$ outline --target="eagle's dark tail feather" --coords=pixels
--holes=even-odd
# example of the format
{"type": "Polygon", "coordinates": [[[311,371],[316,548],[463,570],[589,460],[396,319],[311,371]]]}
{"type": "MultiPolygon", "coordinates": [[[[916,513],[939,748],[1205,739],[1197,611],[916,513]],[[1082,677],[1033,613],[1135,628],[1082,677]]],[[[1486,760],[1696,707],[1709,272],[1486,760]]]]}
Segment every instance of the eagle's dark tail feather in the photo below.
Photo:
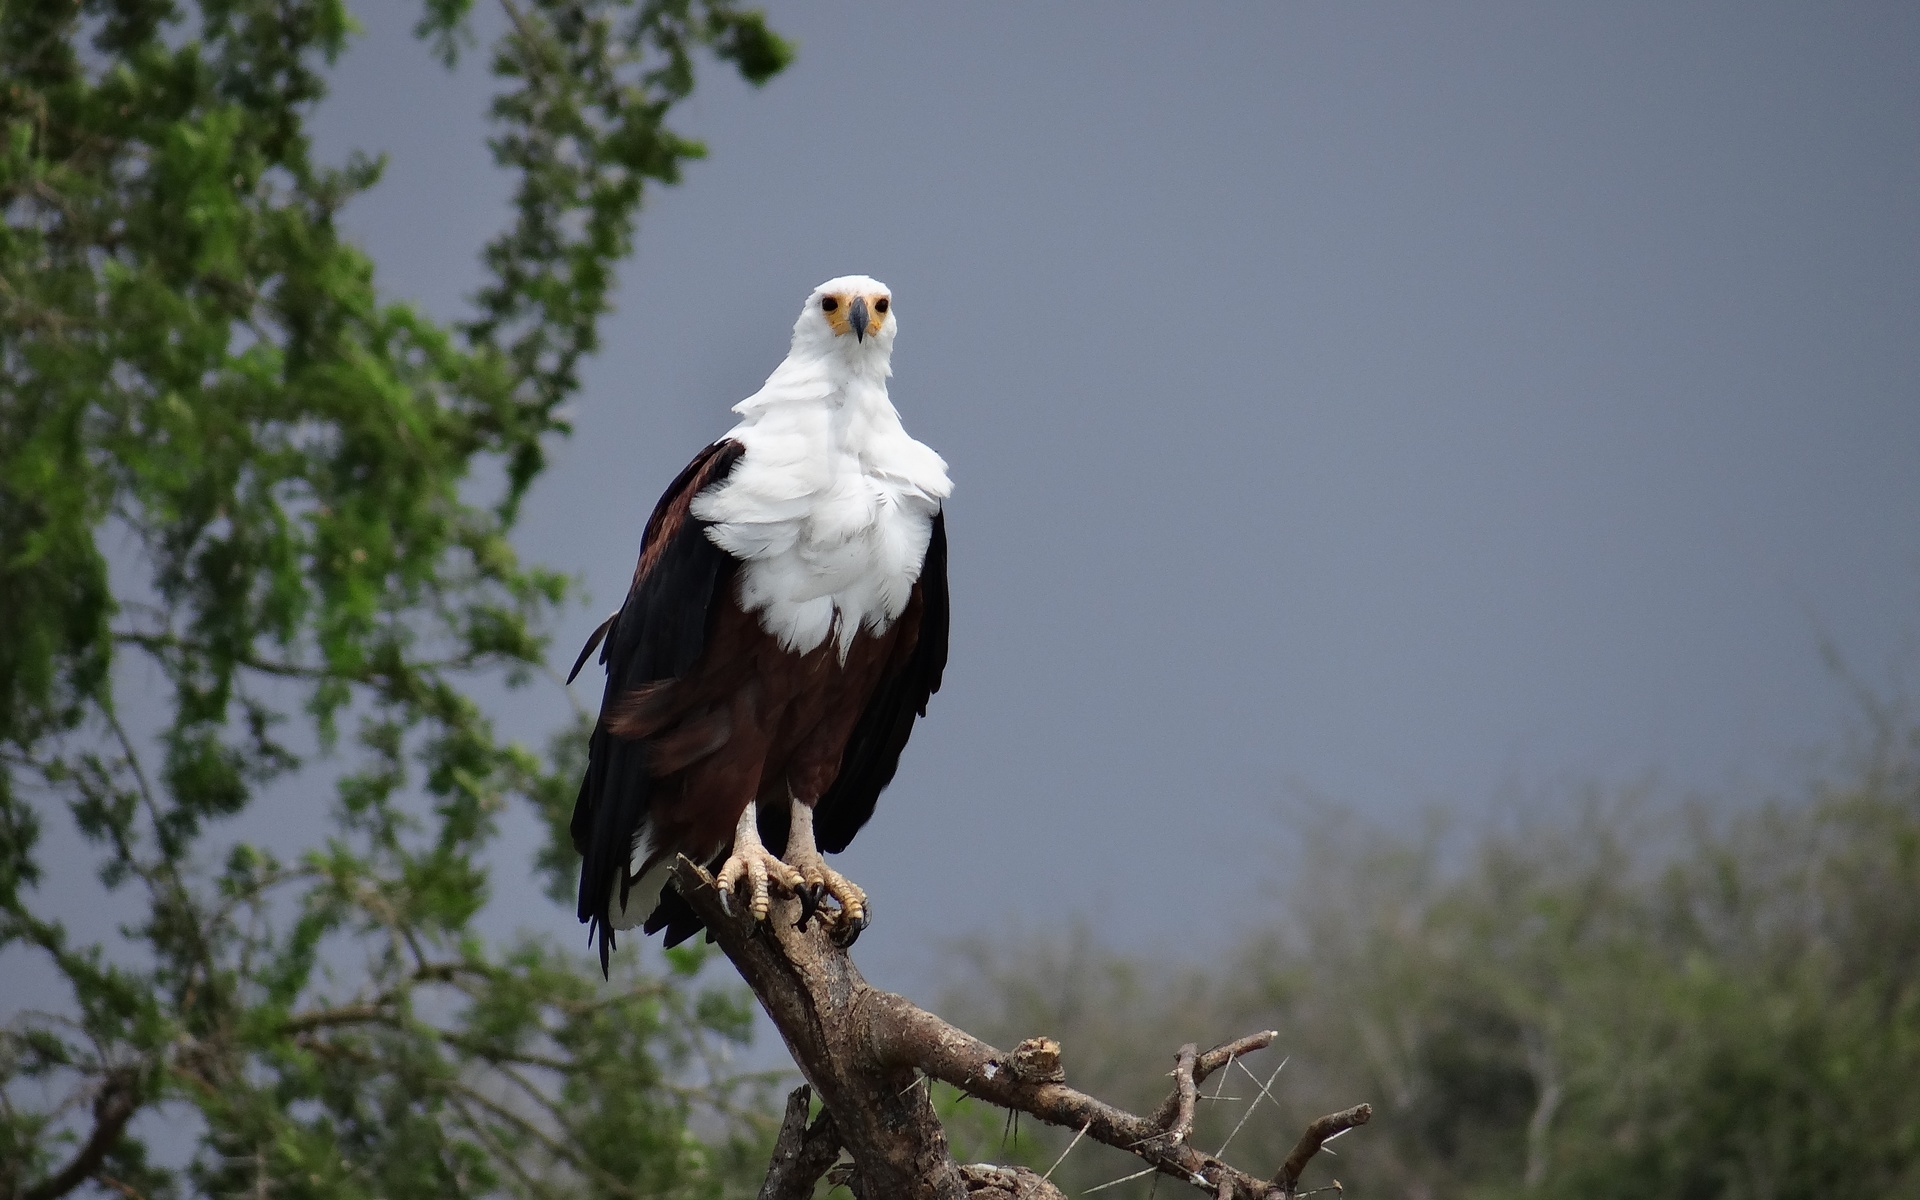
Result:
{"type": "Polygon", "coordinates": [[[589,926],[590,936],[597,941],[603,974],[610,973],[610,955],[616,944],[616,932],[609,922],[609,911],[617,897],[623,904],[626,896],[614,894],[628,887],[627,875],[635,835],[646,819],[652,785],[645,745],[615,738],[603,728],[596,728],[589,743],[589,760],[570,828],[571,840],[582,861],[577,917],[589,926]]]}
{"type": "Polygon", "coordinates": [[[644,933],[651,934],[664,929],[663,945],[668,948],[677,946],[705,928],[704,922],[672,885],[662,890],[659,904],[645,922],[644,933]]]}

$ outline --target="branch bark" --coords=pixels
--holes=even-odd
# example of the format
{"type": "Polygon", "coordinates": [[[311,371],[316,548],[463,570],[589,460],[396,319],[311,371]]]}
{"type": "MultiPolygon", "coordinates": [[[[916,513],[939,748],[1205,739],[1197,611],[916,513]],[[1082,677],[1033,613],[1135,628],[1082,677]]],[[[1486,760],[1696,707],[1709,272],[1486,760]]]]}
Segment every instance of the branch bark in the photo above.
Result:
{"type": "Polygon", "coordinates": [[[783,1121],[773,1154],[768,1174],[759,1193],[759,1200],[811,1200],[817,1181],[833,1166],[841,1151],[841,1141],[831,1113],[824,1109],[811,1125],[806,1122],[812,1096],[811,1086],[803,1085],[789,1094],[783,1121]]]}
{"type": "Polygon", "coordinates": [[[1298,1180],[1306,1165],[1328,1140],[1357,1126],[1365,1124],[1371,1119],[1371,1107],[1366,1103],[1339,1112],[1322,1116],[1312,1121],[1297,1143],[1273,1181],[1279,1188],[1283,1196],[1290,1197],[1297,1193],[1298,1180]]]}
{"type": "Polygon", "coordinates": [[[779,898],[765,923],[728,908],[705,871],[683,856],[675,866],[675,883],[754,992],[780,1032],[802,1074],[829,1111],[856,1165],[856,1193],[871,1200],[967,1200],[966,1182],[948,1151],[946,1137],[913,1065],[877,1055],[868,1035],[875,992],[864,980],[845,953],[834,947],[820,921],[807,930],[797,929],[798,903],[779,898]]]}
{"type": "MultiPolygon", "coordinates": [[[[948,1152],[946,1136],[920,1083],[923,1076],[936,1078],[988,1103],[1026,1113],[1139,1157],[1147,1167],[1186,1182],[1218,1200],[1282,1200],[1293,1195],[1299,1170],[1327,1137],[1366,1120],[1366,1105],[1315,1121],[1287,1165],[1271,1182],[1240,1170],[1188,1144],[1200,1082],[1240,1056],[1269,1046],[1277,1034],[1265,1030],[1201,1053],[1192,1045],[1180,1047],[1174,1092],[1148,1117],[1126,1112],[1067,1086],[1058,1043],[1035,1037],[1006,1054],[896,995],[871,988],[818,921],[808,930],[797,929],[798,902],[778,897],[765,923],[728,908],[706,872],[683,856],[674,867],[675,886],[700,916],[765,1008],[833,1122],[836,1151],[843,1144],[854,1160],[849,1186],[863,1200],[1055,1200],[1062,1195],[1048,1180],[1022,1168],[958,1167],[948,1152]],[[1347,1117],[1341,1129],[1325,1123],[1347,1117]]],[[[818,1173],[803,1181],[813,1130],[800,1131],[807,1103],[794,1094],[761,1200],[783,1200],[807,1195],[818,1173]]]]}
{"type": "Polygon", "coordinates": [[[1176,1107],[1173,1121],[1167,1125],[1168,1136],[1172,1142],[1183,1142],[1191,1132],[1198,1096],[1198,1090],[1195,1078],[1195,1062],[1198,1052],[1196,1044],[1189,1043],[1182,1046],[1176,1055],[1176,1107]]]}
{"type": "MultiPolygon", "coordinates": [[[[1194,1064],[1193,1075],[1196,1088],[1214,1073],[1228,1066],[1237,1059],[1269,1047],[1278,1036],[1277,1031],[1268,1030],[1258,1032],[1215,1047],[1198,1056],[1194,1064]]],[[[1180,1091],[1177,1087],[1156,1110],[1150,1119],[1157,1125],[1168,1126],[1174,1119],[1180,1099],[1180,1091]]]]}

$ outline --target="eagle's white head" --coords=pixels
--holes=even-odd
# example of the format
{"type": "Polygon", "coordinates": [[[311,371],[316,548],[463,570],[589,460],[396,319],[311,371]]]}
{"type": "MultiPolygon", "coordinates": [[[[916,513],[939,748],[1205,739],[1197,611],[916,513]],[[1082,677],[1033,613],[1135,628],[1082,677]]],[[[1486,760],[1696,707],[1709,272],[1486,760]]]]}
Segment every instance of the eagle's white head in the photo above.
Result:
{"type": "Polygon", "coordinates": [[[953,488],[941,456],[908,435],[888,394],[889,358],[897,327],[890,289],[866,275],[848,275],[815,287],[794,326],[792,350],[759,391],[733,408],[742,418],[724,437],[745,451],[722,482],[697,495],[689,510],[706,525],[706,538],[741,563],[735,587],[738,600],[785,649],[804,656],[834,636],[843,665],[860,630],[882,633],[903,614],[931,545],[933,521],[953,488]]]}
{"type": "Polygon", "coordinates": [[[820,355],[839,355],[856,362],[885,362],[889,356],[897,330],[890,289],[884,284],[866,275],[849,275],[832,279],[818,286],[808,298],[794,326],[792,348],[797,353],[820,355]]]}

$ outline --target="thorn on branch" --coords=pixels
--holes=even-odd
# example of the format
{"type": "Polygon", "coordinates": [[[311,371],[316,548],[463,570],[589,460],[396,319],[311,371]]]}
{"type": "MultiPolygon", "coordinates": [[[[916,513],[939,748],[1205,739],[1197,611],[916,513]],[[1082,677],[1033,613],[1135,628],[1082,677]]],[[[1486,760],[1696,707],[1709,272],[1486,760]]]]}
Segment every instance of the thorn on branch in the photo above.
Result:
{"type": "Polygon", "coordinates": [[[1043,1181],[1050,1179],[1052,1175],[1064,1162],[1084,1137],[1091,1126],[1091,1119],[1079,1130],[1066,1148],[1042,1177],[1043,1181]]]}
{"type": "Polygon", "coordinates": [[[1251,1118],[1261,1099],[1273,1100],[1277,1106],[1278,1102],[1272,1095],[1271,1088],[1290,1059],[1283,1059],[1270,1075],[1266,1081],[1260,1081],[1243,1062],[1235,1061],[1238,1068],[1258,1085],[1258,1093],[1251,1101],[1240,1119],[1216,1153],[1216,1157],[1223,1154],[1251,1118]]]}
{"type": "Polygon", "coordinates": [[[1108,1189],[1138,1179],[1154,1172],[1159,1168],[1151,1165],[1145,1169],[1117,1179],[1100,1184],[1086,1190],[1082,1195],[1088,1195],[1108,1189]]]}
{"type": "Polygon", "coordinates": [[[1328,1140],[1353,1128],[1367,1123],[1371,1117],[1371,1106],[1364,1103],[1342,1111],[1322,1116],[1312,1121],[1295,1146],[1273,1181],[1286,1197],[1294,1197],[1297,1193],[1298,1181],[1307,1164],[1328,1140]]]}
{"type": "MultiPolygon", "coordinates": [[[[1196,1088],[1215,1072],[1227,1067],[1239,1058],[1270,1046],[1277,1037],[1277,1031],[1265,1030],[1221,1044],[1199,1055],[1195,1061],[1193,1072],[1196,1088]]],[[[1179,1100],[1179,1092],[1177,1087],[1154,1112],[1150,1119],[1157,1127],[1166,1128],[1174,1118],[1179,1100]]]]}

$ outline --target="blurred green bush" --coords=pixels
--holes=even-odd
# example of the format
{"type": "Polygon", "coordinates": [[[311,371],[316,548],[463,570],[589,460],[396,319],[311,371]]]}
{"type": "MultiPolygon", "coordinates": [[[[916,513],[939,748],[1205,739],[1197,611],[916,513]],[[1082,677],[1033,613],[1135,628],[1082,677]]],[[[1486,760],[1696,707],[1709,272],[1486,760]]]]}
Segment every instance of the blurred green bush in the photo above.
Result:
{"type": "MultiPolygon", "coordinates": [[[[1783,798],[1718,809],[1592,799],[1463,831],[1436,820],[1414,837],[1336,818],[1312,821],[1270,919],[1229,954],[1202,966],[1151,961],[1109,948],[1087,929],[1012,946],[981,940],[962,947],[944,1011],[999,1044],[1041,1032],[1064,1041],[1070,1082],[1133,1107],[1164,1096],[1173,1049],[1188,1039],[1208,1044],[1263,1027],[1282,1031],[1274,1049],[1223,1087],[1237,1102],[1213,1102],[1196,1141],[1213,1150],[1283,1054],[1290,1057],[1273,1094],[1234,1140],[1231,1159],[1271,1171],[1310,1117],[1366,1099],[1377,1115],[1309,1168],[1309,1187],[1339,1179],[1351,1195],[1373,1197],[1536,1197],[1707,1200],[1920,1196],[1920,734],[1888,735],[1845,776],[1783,798]]],[[[1085,1144],[1056,1174],[1071,1195],[1136,1169],[1126,1157],[1085,1144]]],[[[1059,1131],[1033,1132],[1009,1154],[1045,1168],[1068,1140],[1059,1131]]],[[[972,1147],[993,1156],[995,1126],[971,1130],[972,1147]]],[[[1148,1195],[1146,1179],[1101,1195],[1148,1195]]]]}

